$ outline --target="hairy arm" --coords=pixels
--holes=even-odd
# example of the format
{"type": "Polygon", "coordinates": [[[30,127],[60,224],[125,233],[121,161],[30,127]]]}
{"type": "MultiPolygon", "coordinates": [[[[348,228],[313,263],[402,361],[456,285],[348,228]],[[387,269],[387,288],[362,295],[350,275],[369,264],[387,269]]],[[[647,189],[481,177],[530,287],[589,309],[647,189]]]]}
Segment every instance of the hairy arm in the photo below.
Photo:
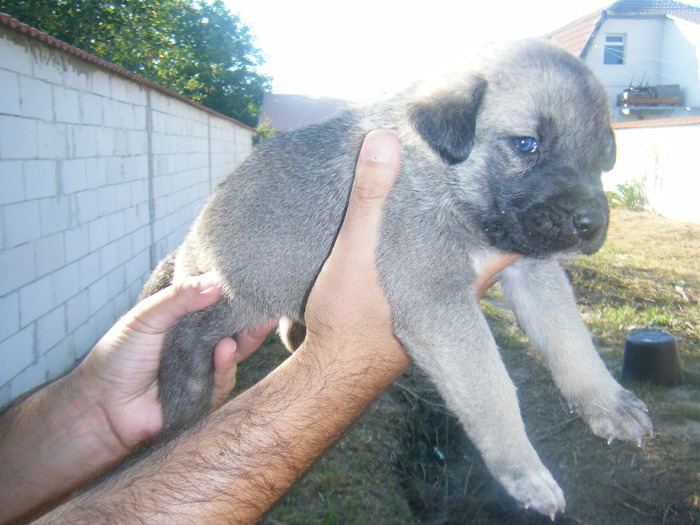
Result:
{"type": "Polygon", "coordinates": [[[286,362],[251,389],[221,407],[196,426],[122,472],[72,500],[45,517],[45,522],[93,522],[126,523],[255,522],[343,432],[352,422],[411,362],[394,336],[390,308],[381,290],[374,256],[383,203],[400,163],[399,144],[389,132],[372,132],[362,149],[347,215],[333,251],[314,286],[306,308],[307,337],[302,345],[286,362]]]}
{"type": "Polygon", "coordinates": [[[220,522],[253,523],[276,501],[345,430],[370,402],[393,381],[409,363],[404,353],[377,360],[377,353],[386,353],[386,348],[343,348],[357,357],[352,363],[345,362],[333,363],[317,354],[322,349],[302,346],[292,357],[260,383],[217,411],[198,427],[165,446],[130,469],[77,498],[47,517],[45,522],[126,523],[205,523],[220,522]]]}
{"type": "Polygon", "coordinates": [[[36,513],[87,482],[91,477],[99,475],[128,454],[111,430],[104,413],[92,397],[85,395],[82,376],[76,373],[71,376],[61,378],[9,408],[0,419],[0,522],[4,523],[29,513],[36,513]]]}
{"type": "MultiPolygon", "coordinates": [[[[171,286],[144,300],[129,312],[101,339],[82,363],[71,373],[19,399],[0,415],[0,523],[29,518],[54,505],[75,490],[96,478],[154,436],[162,425],[156,378],[164,333],[178,317],[211,304],[219,297],[220,287],[201,276],[190,279],[178,286],[171,286]]],[[[224,339],[217,346],[214,359],[215,375],[214,404],[219,404],[230,391],[235,381],[235,364],[254,350],[272,327],[267,325],[259,330],[236,335],[236,340],[224,339]]]]}

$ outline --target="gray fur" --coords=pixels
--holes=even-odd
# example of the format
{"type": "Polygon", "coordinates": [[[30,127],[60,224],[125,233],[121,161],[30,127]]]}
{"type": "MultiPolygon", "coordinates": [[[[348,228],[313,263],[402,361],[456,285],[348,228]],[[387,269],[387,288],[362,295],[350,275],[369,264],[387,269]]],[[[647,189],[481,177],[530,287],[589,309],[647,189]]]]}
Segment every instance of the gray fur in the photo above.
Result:
{"type": "Polygon", "coordinates": [[[381,105],[342,114],[337,118],[265,141],[242,165],[219,185],[178,251],[158,267],[143,294],[149,294],[171,281],[213,270],[224,282],[224,293],[216,305],[179,320],[167,334],[159,380],[167,435],[175,432],[207,412],[211,400],[212,350],[218,340],[277,316],[290,319],[292,347],[300,343],[305,300],[340,228],[350,191],[357,156],[366,132],[381,127],[395,132],[402,144],[402,169],[385,207],[377,255],[382,285],[393,308],[395,332],[416,363],[429,374],[483,456],[491,472],[520,504],[551,516],[564,509],[564,495],[527,440],[515,392],[472,289],[486,259],[500,252],[517,252],[524,256],[500,274],[503,289],[525,331],[546,359],[563,395],[599,436],[637,441],[652,430],[644,404],[619,386],[602,363],[579,316],[569,283],[555,259],[563,255],[597,251],[605,237],[609,212],[599,175],[614,164],[615,148],[605,90],[581,62],[558,48],[535,40],[488,47],[465,72],[430,86],[421,83],[381,105]],[[539,145],[535,154],[517,150],[512,137],[535,137],[539,145]]]}

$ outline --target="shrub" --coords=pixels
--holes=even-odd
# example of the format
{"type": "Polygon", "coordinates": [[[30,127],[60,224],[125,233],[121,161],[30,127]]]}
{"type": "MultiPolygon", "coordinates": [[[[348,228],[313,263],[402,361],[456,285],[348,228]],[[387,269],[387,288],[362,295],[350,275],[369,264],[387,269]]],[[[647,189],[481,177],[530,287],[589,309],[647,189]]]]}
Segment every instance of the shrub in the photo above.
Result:
{"type": "Polygon", "coordinates": [[[626,208],[632,210],[638,211],[643,209],[647,203],[645,189],[640,181],[634,180],[634,181],[617,185],[616,190],[607,192],[606,193],[611,206],[615,208],[626,208]]]}

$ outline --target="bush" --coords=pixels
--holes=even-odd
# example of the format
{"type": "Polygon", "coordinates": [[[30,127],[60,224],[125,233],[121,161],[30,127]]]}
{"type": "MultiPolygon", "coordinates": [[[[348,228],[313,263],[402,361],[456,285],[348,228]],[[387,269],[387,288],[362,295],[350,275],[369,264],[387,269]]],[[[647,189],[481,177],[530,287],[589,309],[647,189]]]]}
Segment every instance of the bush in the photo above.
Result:
{"type": "Polygon", "coordinates": [[[632,210],[638,211],[643,209],[647,203],[645,189],[640,181],[634,180],[634,181],[617,185],[616,190],[612,191],[606,192],[611,207],[616,208],[626,208],[632,210]]]}

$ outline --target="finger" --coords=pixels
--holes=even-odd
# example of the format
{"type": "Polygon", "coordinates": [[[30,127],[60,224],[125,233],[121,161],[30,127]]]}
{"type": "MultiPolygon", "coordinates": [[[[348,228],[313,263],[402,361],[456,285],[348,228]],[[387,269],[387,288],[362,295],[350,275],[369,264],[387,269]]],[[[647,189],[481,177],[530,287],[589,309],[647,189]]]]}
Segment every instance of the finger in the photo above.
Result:
{"type": "Polygon", "coordinates": [[[172,285],[141,301],[129,314],[131,319],[127,320],[135,329],[147,333],[164,333],[178,319],[189,313],[200,310],[215,303],[220,296],[222,288],[214,273],[212,272],[196,276],[188,277],[176,285],[172,285]]]}
{"type": "Polygon", "coordinates": [[[235,355],[235,362],[239,363],[252,354],[264,341],[266,337],[270,332],[278,323],[277,319],[271,318],[264,324],[245,331],[240,333],[236,334],[235,339],[237,348],[235,355]]]}
{"type": "Polygon", "coordinates": [[[473,286],[477,299],[480,300],[488,289],[496,282],[495,279],[496,275],[518,259],[521,255],[514,253],[505,253],[494,257],[487,262],[484,267],[481,274],[473,286]]]}
{"type": "Polygon", "coordinates": [[[401,160],[400,145],[398,140],[391,132],[384,130],[376,130],[369,133],[365,139],[359,157],[348,207],[342,228],[335,245],[344,244],[365,251],[374,251],[375,243],[367,241],[368,234],[376,238],[385,201],[396,178],[401,160]]]}
{"type": "Polygon", "coordinates": [[[237,346],[233,339],[229,338],[223,339],[215,346],[213,360],[214,370],[214,374],[212,398],[212,403],[214,408],[226,400],[235,385],[236,369],[237,369],[235,357],[237,350],[237,346]]]}

